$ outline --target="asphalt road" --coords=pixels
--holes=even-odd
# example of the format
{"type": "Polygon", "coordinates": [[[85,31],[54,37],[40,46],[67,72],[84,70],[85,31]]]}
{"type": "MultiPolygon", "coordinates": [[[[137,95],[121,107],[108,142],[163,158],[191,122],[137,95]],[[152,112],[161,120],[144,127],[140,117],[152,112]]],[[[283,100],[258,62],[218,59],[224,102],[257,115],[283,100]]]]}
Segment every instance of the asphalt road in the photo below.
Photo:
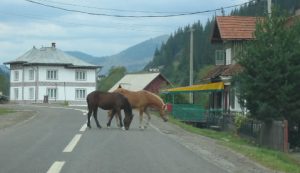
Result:
{"type": "Polygon", "coordinates": [[[151,127],[143,131],[138,129],[138,116],[135,117],[129,131],[124,131],[116,127],[113,120],[112,128],[106,128],[106,114],[103,110],[98,113],[98,117],[103,129],[97,129],[94,120],[91,121],[92,129],[85,129],[86,117],[84,111],[68,109],[56,108],[24,106],[18,106],[18,109],[25,109],[36,110],[37,114],[31,119],[27,121],[0,131],[0,173],[39,173],[46,172],[53,173],[57,172],[68,173],[155,173],[172,173],[181,173],[185,172],[192,173],[196,172],[211,173],[222,173],[226,171],[196,154],[182,145],[151,127]]]}

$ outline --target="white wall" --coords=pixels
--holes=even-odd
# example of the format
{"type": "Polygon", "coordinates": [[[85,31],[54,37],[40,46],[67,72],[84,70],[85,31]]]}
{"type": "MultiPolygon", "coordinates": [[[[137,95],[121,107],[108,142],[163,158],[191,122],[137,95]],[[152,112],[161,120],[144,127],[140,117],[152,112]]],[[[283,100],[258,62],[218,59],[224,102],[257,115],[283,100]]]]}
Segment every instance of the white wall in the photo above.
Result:
{"type": "MultiPolygon", "coordinates": [[[[75,91],[76,89],[80,89],[82,88],[86,89],[86,95],[91,92],[95,90],[95,87],[57,87],[57,96],[56,100],[58,101],[64,101],[66,98],[66,101],[75,101],[86,100],[85,98],[83,99],[75,99],[75,91]]],[[[38,100],[43,100],[45,95],[47,94],[47,88],[56,88],[54,87],[41,86],[40,88],[39,86],[39,96],[38,100]]],[[[50,99],[49,97],[49,100],[54,100],[56,99],[50,99]]]]}
{"type": "MultiPolygon", "coordinates": [[[[63,82],[70,83],[74,85],[74,83],[94,83],[96,87],[96,76],[95,69],[67,69],[61,66],[50,66],[28,67],[24,66],[24,81],[26,84],[24,87],[20,86],[22,83],[23,69],[11,70],[11,83],[19,84],[17,87],[13,86],[10,87],[10,100],[14,101],[15,97],[14,88],[18,88],[18,100],[15,101],[21,101],[22,99],[35,101],[36,87],[36,79],[38,76],[38,82],[53,82],[52,85],[56,82],[61,84],[63,82]],[[47,80],[47,70],[57,70],[58,80],[47,80]],[[86,80],[82,81],[76,80],[75,75],[76,70],[86,71],[86,80]],[[29,70],[34,68],[34,79],[29,81],[29,70]],[[19,71],[19,81],[14,81],[14,71],[19,71]],[[34,88],[34,96],[32,100],[30,98],[29,88],[34,88]],[[24,91],[24,99],[23,95],[22,91],[24,91]],[[38,73],[37,71],[38,68],[38,73]]],[[[53,86],[38,86],[38,97],[37,99],[39,102],[44,100],[44,97],[47,93],[47,88],[57,88],[57,96],[56,101],[63,101],[65,100],[70,101],[82,101],[86,98],[79,100],[75,98],[75,89],[85,89],[87,94],[97,89],[93,86],[86,87],[78,86],[79,87],[73,86],[53,86]]],[[[54,100],[53,98],[48,100],[54,100]]]]}
{"type": "Polygon", "coordinates": [[[40,66],[39,69],[39,81],[49,81],[66,82],[95,82],[96,78],[95,70],[91,69],[82,69],[82,70],[87,72],[87,80],[83,81],[77,81],[75,78],[75,73],[77,69],[68,69],[63,67],[57,66],[48,67],[46,66],[40,66]],[[47,80],[47,70],[57,70],[58,78],[58,80],[47,80]]]}

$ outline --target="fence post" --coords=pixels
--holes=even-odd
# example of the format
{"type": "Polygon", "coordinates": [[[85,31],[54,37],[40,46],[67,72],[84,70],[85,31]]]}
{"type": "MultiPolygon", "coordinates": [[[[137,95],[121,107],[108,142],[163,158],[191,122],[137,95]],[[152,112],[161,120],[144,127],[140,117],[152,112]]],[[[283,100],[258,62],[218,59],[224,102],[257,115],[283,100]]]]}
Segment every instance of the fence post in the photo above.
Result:
{"type": "Polygon", "coordinates": [[[284,132],[284,146],[283,151],[287,153],[289,150],[288,135],[288,122],[289,121],[285,120],[283,122],[283,126],[284,130],[283,128],[284,132]]]}

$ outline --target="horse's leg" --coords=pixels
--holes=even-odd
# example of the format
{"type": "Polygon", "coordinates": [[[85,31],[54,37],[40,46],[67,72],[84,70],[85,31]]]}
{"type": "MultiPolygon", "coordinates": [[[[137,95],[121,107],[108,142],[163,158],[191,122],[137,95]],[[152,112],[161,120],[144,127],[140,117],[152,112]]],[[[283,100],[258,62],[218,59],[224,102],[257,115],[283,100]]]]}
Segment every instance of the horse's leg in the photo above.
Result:
{"type": "Polygon", "coordinates": [[[143,122],[143,114],[144,108],[140,108],[139,111],[139,117],[140,115],[139,119],[140,123],[139,127],[140,129],[144,129],[143,122]]]}
{"type": "MultiPolygon", "coordinates": [[[[109,109],[108,114],[107,120],[109,121],[110,118],[113,119],[113,118],[112,110],[110,110],[109,109]],[[112,118],[111,118],[111,117],[112,117],[112,118]]],[[[120,127],[119,118],[118,117],[114,117],[116,118],[116,123],[118,127],[120,127]]],[[[115,116],[116,116],[116,115],[115,114],[115,116]]],[[[110,125],[109,124],[109,126],[110,126],[110,125]]]]}
{"type": "Polygon", "coordinates": [[[122,127],[121,124],[121,120],[122,122],[121,118],[123,117],[116,115],[119,117],[115,117],[116,119],[116,123],[118,127],[122,127]]]}
{"type": "Polygon", "coordinates": [[[107,123],[107,127],[110,127],[113,116],[115,116],[116,110],[114,109],[110,111],[110,115],[109,119],[107,123]]]}
{"type": "Polygon", "coordinates": [[[147,117],[147,121],[145,127],[146,129],[149,124],[151,119],[151,118],[147,108],[145,108],[144,111],[146,113],[147,117]]]}
{"type": "Polygon", "coordinates": [[[120,127],[123,128],[124,128],[122,121],[121,112],[120,108],[117,112],[117,114],[118,118],[116,117],[117,120],[119,117],[120,127]]]}
{"type": "Polygon", "coordinates": [[[87,127],[91,128],[90,121],[91,116],[92,112],[92,108],[90,106],[89,109],[87,116],[87,127]]]}
{"type": "Polygon", "coordinates": [[[102,128],[101,127],[97,118],[97,113],[98,107],[97,107],[93,109],[95,110],[94,111],[93,115],[98,128],[102,128]]]}

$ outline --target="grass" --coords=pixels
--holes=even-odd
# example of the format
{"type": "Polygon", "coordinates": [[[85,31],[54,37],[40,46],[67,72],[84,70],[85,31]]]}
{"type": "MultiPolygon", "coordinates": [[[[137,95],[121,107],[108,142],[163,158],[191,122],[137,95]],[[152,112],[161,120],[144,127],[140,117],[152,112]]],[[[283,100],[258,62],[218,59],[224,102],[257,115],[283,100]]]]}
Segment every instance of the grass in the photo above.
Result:
{"type": "Polygon", "coordinates": [[[256,146],[252,143],[232,133],[228,132],[221,132],[208,129],[203,129],[194,127],[190,125],[184,123],[169,116],[169,121],[190,132],[201,135],[206,136],[218,140],[220,144],[228,147],[235,151],[240,153],[244,155],[266,167],[270,168],[277,171],[281,171],[291,173],[300,173],[300,163],[290,156],[289,154],[281,152],[256,146]]]}
{"type": "Polygon", "coordinates": [[[0,108],[0,115],[2,115],[15,112],[16,111],[10,110],[12,109],[0,108]]]}

